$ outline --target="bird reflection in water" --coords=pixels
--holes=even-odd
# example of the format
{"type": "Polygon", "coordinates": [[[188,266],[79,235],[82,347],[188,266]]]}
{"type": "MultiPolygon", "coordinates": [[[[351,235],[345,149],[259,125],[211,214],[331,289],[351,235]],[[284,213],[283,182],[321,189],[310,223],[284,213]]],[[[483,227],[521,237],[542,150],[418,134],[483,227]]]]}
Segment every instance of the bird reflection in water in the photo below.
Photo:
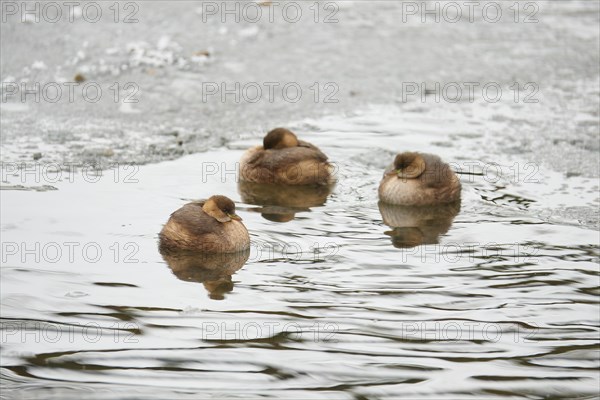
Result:
{"type": "Polygon", "coordinates": [[[250,254],[250,249],[234,253],[209,253],[184,251],[174,252],[161,250],[161,254],[176,277],[184,281],[197,282],[202,283],[208,292],[211,299],[218,300],[223,300],[226,294],[232,292],[234,285],[232,279],[232,275],[237,271],[242,268],[248,259],[250,254]]]}
{"type": "Polygon", "coordinates": [[[317,185],[295,186],[268,184],[239,181],[238,190],[244,203],[262,206],[251,211],[260,212],[263,218],[276,222],[287,222],[294,219],[296,213],[310,211],[310,207],[316,207],[324,205],[333,188],[333,185],[317,185]]]}
{"type": "Polygon", "coordinates": [[[434,244],[438,244],[440,236],[448,232],[456,215],[460,210],[460,201],[452,203],[438,205],[420,206],[404,206],[392,205],[379,201],[379,209],[385,224],[393,229],[384,233],[391,237],[394,247],[401,248],[409,248],[421,245],[434,244]]]}

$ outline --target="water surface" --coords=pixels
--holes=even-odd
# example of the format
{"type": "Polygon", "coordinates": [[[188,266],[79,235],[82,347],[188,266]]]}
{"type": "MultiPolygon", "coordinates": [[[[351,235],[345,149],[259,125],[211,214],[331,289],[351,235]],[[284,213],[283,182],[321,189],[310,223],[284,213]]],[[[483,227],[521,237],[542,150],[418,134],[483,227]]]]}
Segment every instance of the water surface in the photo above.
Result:
{"type": "Polygon", "coordinates": [[[599,370],[599,145],[600,64],[597,1],[539,2],[538,23],[513,23],[507,2],[502,22],[421,23],[418,17],[402,24],[401,5],[391,2],[339,2],[338,24],[316,24],[308,17],[297,24],[202,21],[199,1],[139,2],[139,23],[121,24],[105,19],[98,23],[31,23],[12,18],[0,25],[2,82],[49,83],[70,81],[78,72],[110,93],[111,85],[137,84],[140,102],[130,105],[106,95],[97,103],[82,101],[50,103],[3,99],[0,108],[2,157],[1,198],[2,266],[0,270],[2,396],[8,398],[78,399],[155,398],[423,399],[490,398],[598,398],[599,370]],[[335,164],[339,181],[331,193],[287,194],[298,201],[288,208],[279,201],[261,202],[238,192],[237,161],[246,148],[257,143],[268,129],[284,124],[321,148],[335,164]],[[157,250],[157,235],[170,213],[188,201],[220,193],[234,199],[252,238],[250,255],[224,262],[225,271],[212,268],[222,261],[204,260],[211,270],[197,270],[183,260],[169,266],[157,250]],[[432,151],[453,165],[463,184],[461,209],[435,211],[389,210],[378,204],[376,191],[382,172],[397,151],[432,151]],[[337,84],[336,104],[306,95],[295,104],[278,97],[273,102],[201,101],[203,82],[247,82],[298,82],[308,95],[314,82],[337,84]],[[484,100],[479,91],[474,100],[436,101],[436,93],[406,98],[405,83],[427,84],[498,83],[505,93],[497,103],[484,100]],[[537,84],[533,102],[515,101],[510,87],[537,84]]]}
{"type": "MultiPolygon", "coordinates": [[[[2,270],[3,368],[4,391],[12,397],[109,398],[129,396],[151,398],[246,397],[329,398],[467,398],[530,397],[593,398],[598,388],[598,233],[595,225],[554,212],[574,207],[592,211],[597,205],[597,182],[592,178],[570,177],[541,167],[535,175],[537,183],[484,173],[482,167],[473,167],[472,174],[462,174],[463,194],[461,208],[447,232],[439,234],[439,243],[406,248],[394,247],[377,205],[376,189],[383,167],[393,157],[389,149],[429,150],[460,166],[471,161],[483,167],[481,156],[489,150],[472,151],[474,136],[468,125],[456,131],[449,144],[435,119],[421,113],[403,113],[385,109],[371,109],[362,113],[295,124],[298,134],[321,147],[336,164],[339,182],[323,206],[296,210],[289,222],[276,222],[262,217],[260,205],[239,203],[235,167],[243,149],[261,139],[249,136],[210,151],[159,164],[139,167],[131,178],[139,182],[127,183],[108,170],[96,184],[77,179],[54,183],[55,191],[3,191],[2,240],[31,248],[40,243],[41,261],[22,251],[6,257],[2,270]],[[157,233],[172,211],[188,201],[217,193],[224,194],[238,201],[238,210],[250,232],[253,245],[248,261],[229,278],[190,274],[174,274],[157,251],[157,233]],[[64,251],[58,260],[49,244],[54,243],[64,251]],[[66,243],[77,243],[71,261],[66,243]],[[563,194],[579,189],[581,198],[563,194]],[[103,251],[97,262],[92,249],[103,251]]],[[[516,162],[524,166],[526,158],[496,154],[495,161],[506,170],[516,162]]]]}

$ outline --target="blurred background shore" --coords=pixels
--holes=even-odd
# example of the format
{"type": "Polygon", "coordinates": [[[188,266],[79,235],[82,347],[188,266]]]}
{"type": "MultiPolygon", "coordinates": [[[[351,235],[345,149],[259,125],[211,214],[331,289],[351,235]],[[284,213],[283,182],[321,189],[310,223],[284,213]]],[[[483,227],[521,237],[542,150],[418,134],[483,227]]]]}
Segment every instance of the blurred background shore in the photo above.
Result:
{"type": "Polygon", "coordinates": [[[61,18],[55,23],[56,10],[38,5],[40,21],[35,23],[35,2],[15,10],[3,3],[0,73],[3,84],[2,116],[2,162],[29,161],[37,152],[43,162],[97,163],[101,165],[154,162],[200,151],[243,135],[261,135],[271,127],[325,115],[342,115],[374,105],[394,106],[406,113],[422,113],[443,123],[449,119],[479,124],[489,137],[489,145],[504,153],[519,152],[531,160],[569,174],[598,176],[599,38],[597,1],[551,1],[519,4],[484,2],[474,8],[447,9],[444,3],[365,1],[268,3],[172,1],[144,1],[71,7],[61,6],[61,18]],[[481,89],[491,83],[490,98],[498,84],[503,93],[495,103],[485,100],[481,89]],[[470,100],[465,82],[478,84],[470,100]],[[499,16],[494,5],[501,5],[499,16]]]}

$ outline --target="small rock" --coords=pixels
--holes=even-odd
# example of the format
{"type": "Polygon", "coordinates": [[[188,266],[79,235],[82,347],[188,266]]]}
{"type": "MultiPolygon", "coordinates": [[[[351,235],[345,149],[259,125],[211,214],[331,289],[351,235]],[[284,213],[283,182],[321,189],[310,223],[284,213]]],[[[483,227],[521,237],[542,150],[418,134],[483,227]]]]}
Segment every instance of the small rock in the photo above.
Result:
{"type": "Polygon", "coordinates": [[[38,160],[42,158],[42,154],[41,152],[37,152],[33,154],[33,160],[38,160]]]}

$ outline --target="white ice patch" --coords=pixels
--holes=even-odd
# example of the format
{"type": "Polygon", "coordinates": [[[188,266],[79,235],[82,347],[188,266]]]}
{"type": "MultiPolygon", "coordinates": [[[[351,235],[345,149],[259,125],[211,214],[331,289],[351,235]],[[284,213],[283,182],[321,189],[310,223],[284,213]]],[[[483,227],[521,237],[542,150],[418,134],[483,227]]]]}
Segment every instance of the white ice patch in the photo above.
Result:
{"type": "Polygon", "coordinates": [[[169,48],[170,43],[170,39],[169,37],[165,35],[160,38],[157,43],[157,49],[160,50],[165,50],[169,48]]]}
{"type": "Polygon", "coordinates": [[[22,22],[25,23],[29,24],[32,23],[36,23],[36,16],[32,14],[25,14],[22,18],[22,22]]]}
{"type": "Polygon", "coordinates": [[[143,66],[162,67],[167,65],[171,65],[176,63],[179,57],[175,56],[175,51],[179,51],[181,48],[177,43],[172,42],[168,37],[164,36],[158,41],[156,49],[150,48],[149,44],[145,42],[132,42],[127,45],[130,55],[129,64],[132,66],[143,66]]]}
{"type": "Polygon", "coordinates": [[[31,67],[31,69],[36,70],[46,70],[47,68],[46,64],[42,61],[34,61],[31,67]]]}
{"type": "Polygon", "coordinates": [[[82,8],[78,6],[75,6],[70,9],[70,19],[77,19],[81,17],[83,13],[82,10],[82,8]]]}
{"type": "Polygon", "coordinates": [[[123,102],[120,104],[119,111],[119,112],[127,114],[137,114],[141,112],[141,110],[133,108],[133,107],[132,103],[127,102],[123,102]]]}
{"type": "Polygon", "coordinates": [[[238,36],[246,38],[256,36],[259,32],[259,27],[255,25],[242,29],[238,32],[238,36]]]}

